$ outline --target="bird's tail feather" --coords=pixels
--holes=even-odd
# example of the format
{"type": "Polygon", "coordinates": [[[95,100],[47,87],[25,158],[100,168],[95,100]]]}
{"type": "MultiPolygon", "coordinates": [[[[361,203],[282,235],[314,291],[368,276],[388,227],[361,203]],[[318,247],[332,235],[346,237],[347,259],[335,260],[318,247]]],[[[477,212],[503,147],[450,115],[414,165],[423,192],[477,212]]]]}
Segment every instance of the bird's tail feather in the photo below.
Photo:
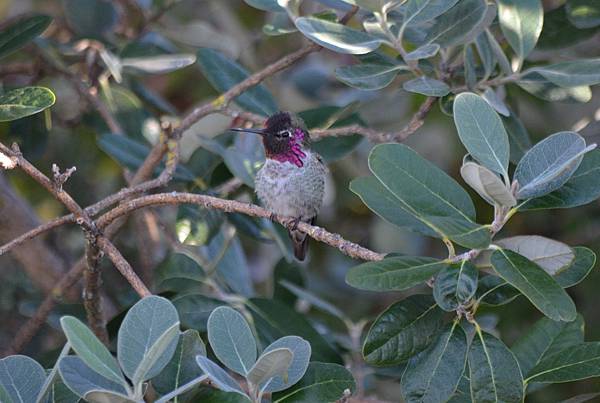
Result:
{"type": "MultiPolygon", "coordinates": [[[[304,261],[308,250],[309,236],[305,233],[301,231],[297,230],[288,230],[288,233],[291,239],[293,244],[294,254],[296,258],[300,261],[304,261]]],[[[316,220],[316,216],[307,221],[313,226],[316,220]]]]}

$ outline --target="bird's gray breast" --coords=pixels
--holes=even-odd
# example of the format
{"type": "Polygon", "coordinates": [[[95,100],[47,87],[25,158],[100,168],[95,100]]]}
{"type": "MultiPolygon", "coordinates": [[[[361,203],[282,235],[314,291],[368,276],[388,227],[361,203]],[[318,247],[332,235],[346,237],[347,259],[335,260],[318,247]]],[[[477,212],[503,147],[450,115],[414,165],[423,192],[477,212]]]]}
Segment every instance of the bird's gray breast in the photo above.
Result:
{"type": "Polygon", "coordinates": [[[322,203],[324,194],[324,183],[327,169],[317,154],[308,152],[302,168],[287,162],[281,162],[268,158],[257,174],[255,184],[255,190],[264,207],[276,214],[289,217],[301,217],[305,219],[309,219],[317,215],[322,203]]]}

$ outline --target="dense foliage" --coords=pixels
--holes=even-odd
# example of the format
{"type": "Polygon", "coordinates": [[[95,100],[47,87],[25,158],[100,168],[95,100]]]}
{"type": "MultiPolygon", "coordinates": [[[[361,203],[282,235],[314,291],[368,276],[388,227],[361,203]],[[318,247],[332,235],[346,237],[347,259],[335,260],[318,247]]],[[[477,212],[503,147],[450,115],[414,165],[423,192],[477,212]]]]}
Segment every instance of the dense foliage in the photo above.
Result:
{"type": "Polygon", "coordinates": [[[14,279],[6,282],[1,340],[7,356],[0,360],[0,402],[278,402],[395,401],[418,402],[500,402],[555,401],[577,393],[576,402],[598,399],[598,389],[553,386],[600,376],[600,342],[583,336],[588,312],[581,313],[581,304],[595,308],[597,295],[575,291],[596,265],[600,186],[600,151],[596,147],[600,109],[576,124],[557,125],[552,116],[598,104],[591,87],[600,84],[599,1],[483,0],[251,0],[240,2],[64,0],[46,2],[33,12],[9,18],[0,27],[0,119],[1,165],[0,198],[2,255],[14,251],[14,260],[0,260],[0,265],[18,267],[14,279]],[[282,220],[254,204],[254,176],[265,159],[259,136],[229,132],[229,127],[257,125],[283,107],[296,110],[311,130],[314,148],[331,167],[336,203],[325,202],[323,228],[305,224],[299,228],[311,236],[312,251],[306,266],[295,262],[282,220]],[[551,125],[538,124],[533,139],[523,121],[534,104],[551,125]],[[442,141],[420,126],[438,111],[437,119],[444,121],[442,141]],[[19,236],[39,225],[36,213],[51,219],[65,211],[68,215],[34,233],[19,236]],[[30,224],[12,227],[11,214],[17,219],[20,204],[33,218],[30,224]],[[413,96],[406,118],[394,102],[413,96]],[[59,227],[61,238],[41,241],[37,236],[59,227]],[[339,234],[388,253],[378,253],[342,238],[339,234]],[[54,329],[50,336],[34,336],[43,325],[54,329]],[[295,69],[277,81],[273,76],[287,68],[295,69]],[[299,50],[290,46],[301,40],[310,43],[299,50]],[[75,292],[82,277],[83,299],[75,292]],[[54,163],[78,168],[63,170],[54,163]]]}

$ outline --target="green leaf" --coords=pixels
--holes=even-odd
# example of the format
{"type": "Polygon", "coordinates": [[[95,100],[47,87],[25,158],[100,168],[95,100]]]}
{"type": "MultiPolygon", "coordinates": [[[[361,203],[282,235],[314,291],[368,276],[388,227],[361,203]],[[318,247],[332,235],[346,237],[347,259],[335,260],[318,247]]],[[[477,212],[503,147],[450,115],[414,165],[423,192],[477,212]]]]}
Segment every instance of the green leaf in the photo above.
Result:
{"type": "Polygon", "coordinates": [[[268,343],[284,336],[296,335],[301,337],[310,343],[312,350],[312,359],[316,361],[323,361],[341,363],[341,358],[337,352],[327,340],[322,335],[318,333],[304,315],[300,314],[280,301],[263,298],[252,298],[246,302],[252,312],[258,332],[262,340],[268,343]]]}
{"type": "Polygon", "coordinates": [[[383,40],[365,32],[353,29],[341,24],[312,17],[300,17],[295,20],[296,27],[308,38],[322,46],[339,53],[356,54],[363,54],[371,52],[378,48],[382,44],[383,40]]]}
{"type": "MultiPolygon", "coordinates": [[[[473,90],[477,86],[478,78],[477,79],[476,63],[473,48],[471,45],[466,45],[463,50],[463,70],[465,82],[469,90],[473,90]]],[[[491,106],[493,106],[490,102],[486,99],[491,106]]],[[[485,93],[484,96],[485,99],[485,93]]]]}
{"type": "MultiPolygon", "coordinates": [[[[525,235],[501,239],[495,242],[498,246],[520,254],[541,267],[549,274],[553,276],[570,266],[573,263],[575,255],[573,250],[564,243],[544,237],[536,235],[525,235]]],[[[478,265],[489,266],[489,253],[483,253],[477,261],[478,265]]]]}
{"type": "Polygon", "coordinates": [[[246,379],[254,385],[259,385],[267,381],[276,376],[285,376],[293,359],[293,352],[286,348],[276,348],[262,354],[257,360],[253,366],[248,372],[246,379]]]}
{"type": "Polygon", "coordinates": [[[166,298],[155,296],[150,296],[142,299],[133,306],[127,313],[118,332],[117,354],[119,362],[124,372],[133,382],[135,386],[158,375],[171,359],[177,347],[179,336],[179,319],[175,307],[166,298]]]}
{"type": "Polygon", "coordinates": [[[600,376],[600,342],[588,342],[575,346],[571,346],[544,359],[532,369],[529,376],[525,381],[528,383],[536,382],[547,383],[558,383],[575,381],[600,376]]]}
{"type": "Polygon", "coordinates": [[[286,11],[279,5],[277,0],[244,0],[244,2],[253,7],[264,11],[277,12],[282,12],[286,11]]]}
{"type": "Polygon", "coordinates": [[[438,237],[443,237],[429,226],[413,215],[408,207],[398,202],[397,198],[375,177],[361,177],[351,181],[350,186],[350,190],[359,196],[365,205],[379,216],[391,224],[417,232],[427,236],[438,237]]]}
{"type": "Polygon", "coordinates": [[[194,395],[196,401],[204,403],[252,403],[249,397],[235,392],[226,392],[210,387],[202,388],[199,392],[194,395]]]}
{"type": "Polygon", "coordinates": [[[242,248],[240,238],[237,236],[232,237],[226,234],[224,227],[222,231],[215,235],[208,245],[202,248],[206,258],[210,261],[218,260],[216,271],[230,288],[236,293],[246,297],[250,297],[254,294],[253,283],[251,279],[246,256],[242,248]]]}
{"type": "Polygon", "coordinates": [[[256,361],[257,353],[257,348],[255,339],[249,326],[244,317],[237,310],[224,306],[215,309],[209,317],[207,326],[209,343],[218,359],[229,368],[241,375],[246,376],[256,361]]]}
{"type": "Polygon", "coordinates": [[[338,67],[335,71],[336,78],[349,86],[363,90],[377,90],[388,86],[394,79],[400,70],[405,70],[408,68],[403,65],[391,65],[369,64],[358,64],[354,65],[338,67]]]}
{"type": "Polygon", "coordinates": [[[19,49],[41,34],[42,34],[52,21],[51,17],[44,15],[34,15],[18,19],[4,29],[4,30],[0,32],[0,58],[4,57],[19,49]]]}
{"type": "Polygon", "coordinates": [[[509,115],[501,117],[504,126],[508,134],[510,147],[510,161],[517,164],[527,151],[531,148],[532,144],[529,134],[527,130],[521,121],[517,116],[515,112],[509,109],[509,115]]]}
{"type": "MultiPolygon", "coordinates": [[[[235,62],[227,58],[217,51],[207,48],[199,50],[197,54],[198,59],[197,62],[206,78],[217,91],[224,92],[245,79],[250,75],[247,70],[235,62]]],[[[275,100],[264,86],[260,85],[248,89],[242,94],[235,99],[238,104],[249,111],[266,116],[273,114],[278,110],[275,100]]]]}
{"type": "Polygon", "coordinates": [[[25,87],[12,90],[0,95],[0,122],[11,121],[23,118],[40,112],[50,107],[54,104],[56,99],[54,93],[50,90],[44,87],[25,87]]]}
{"type": "Polygon", "coordinates": [[[85,364],[92,370],[112,381],[121,384],[126,384],[116,359],[111,354],[107,348],[99,341],[89,328],[76,318],[71,316],[63,316],[60,320],[61,326],[69,343],[73,349],[85,364]]]}
{"type": "Polygon", "coordinates": [[[196,329],[203,332],[207,330],[207,322],[211,312],[218,307],[225,305],[225,303],[219,300],[200,294],[194,293],[180,296],[172,300],[173,305],[175,306],[178,312],[182,325],[186,327],[196,329]]]}
{"type": "Polygon", "coordinates": [[[67,356],[71,348],[70,344],[66,342],[58,356],[54,365],[50,371],[43,384],[36,398],[35,403],[40,403],[48,401],[52,402],[53,396],[53,390],[57,382],[60,378],[59,371],[59,361],[65,356],[67,356]]]}
{"type": "Polygon", "coordinates": [[[363,355],[367,363],[378,366],[398,364],[407,360],[424,349],[435,340],[437,334],[443,325],[443,313],[437,306],[433,298],[427,295],[414,295],[392,305],[382,312],[372,325],[365,339],[363,347],[363,355]]]}
{"type": "MultiPolygon", "coordinates": [[[[542,50],[550,50],[564,48],[589,38],[598,32],[598,27],[583,29],[579,29],[570,22],[565,4],[546,13],[544,17],[544,26],[538,42],[538,48],[542,50]]],[[[588,3],[588,0],[582,0],[588,3]]]]}
{"type": "Polygon", "coordinates": [[[351,374],[347,369],[340,365],[328,363],[315,362],[311,362],[303,378],[295,385],[291,388],[281,392],[274,393],[272,399],[273,403],[294,403],[309,402],[332,403],[337,401],[342,398],[346,390],[354,391],[355,387],[355,382],[351,374]]]}
{"type": "Polygon", "coordinates": [[[117,24],[119,17],[118,13],[113,3],[107,0],[88,0],[85,7],[81,7],[80,0],[62,0],[64,13],[70,27],[72,27],[77,34],[84,37],[99,38],[113,29],[117,24]]]}
{"type": "Polygon", "coordinates": [[[582,29],[595,27],[600,25],[600,5],[597,1],[583,0],[567,0],[566,5],[566,11],[568,19],[578,28],[582,29]]]}
{"type": "Polygon", "coordinates": [[[444,310],[450,312],[455,311],[458,307],[467,303],[474,295],[477,289],[478,271],[476,267],[468,261],[463,261],[459,264],[448,266],[439,272],[434,283],[433,295],[438,305],[444,310]]]}
{"type": "Polygon", "coordinates": [[[521,88],[539,98],[552,102],[575,102],[584,103],[589,101],[592,96],[590,86],[562,87],[557,85],[550,81],[540,74],[536,72],[525,73],[524,72],[516,82],[521,88]]]}
{"type": "Polygon", "coordinates": [[[472,157],[490,170],[507,177],[509,158],[509,140],[501,119],[491,106],[481,97],[472,93],[461,93],[454,100],[453,112],[455,124],[461,141],[472,157]]]}
{"type": "Polygon", "coordinates": [[[574,61],[570,61],[549,65],[530,68],[523,73],[537,73],[556,85],[563,87],[571,87],[591,85],[595,85],[600,83],[600,58],[595,59],[581,59],[574,61]]]}
{"type": "Polygon", "coordinates": [[[426,59],[435,56],[440,49],[440,46],[437,44],[426,44],[408,53],[404,58],[406,61],[426,59]]]}
{"type": "MultiPolygon", "coordinates": [[[[124,167],[134,171],[138,169],[142,164],[147,156],[150,152],[150,148],[148,145],[129,137],[110,133],[104,133],[98,139],[98,146],[118,163],[124,167]]],[[[182,165],[178,165],[174,175],[174,179],[190,182],[195,180],[195,175],[182,165]]],[[[165,166],[162,164],[156,170],[157,174],[165,166]]]]}
{"type": "Polygon", "coordinates": [[[467,193],[452,178],[428,161],[421,157],[407,146],[399,144],[384,144],[374,147],[369,156],[369,168],[379,180],[396,198],[397,204],[442,236],[448,238],[465,247],[480,248],[489,245],[489,230],[473,222],[475,211],[471,200],[467,193]]]}
{"type": "Polygon", "coordinates": [[[500,97],[496,91],[488,86],[482,95],[483,99],[494,108],[495,111],[504,117],[510,116],[510,112],[507,106],[504,102],[501,96],[500,97]]]}
{"type": "Polygon", "coordinates": [[[536,264],[515,252],[508,250],[501,249],[493,252],[491,259],[492,264],[496,272],[509,283],[519,290],[525,296],[543,313],[551,319],[559,321],[573,321],[576,317],[576,310],[575,305],[569,296],[552,277],[536,264]]]}
{"type": "Polygon", "coordinates": [[[435,23],[428,33],[421,45],[433,43],[437,43],[442,47],[446,47],[455,46],[464,43],[464,41],[469,39],[470,32],[478,26],[485,18],[487,9],[487,3],[483,0],[462,0],[448,11],[436,19],[435,23]]]}
{"type": "Polygon", "coordinates": [[[468,347],[467,336],[461,326],[456,322],[446,325],[444,330],[428,348],[410,359],[401,380],[402,394],[407,403],[417,402],[442,403],[447,402],[454,393],[464,372],[467,356],[468,347]]]}
{"type": "Polygon", "coordinates": [[[511,302],[520,295],[519,291],[505,281],[501,278],[494,275],[487,275],[479,280],[478,287],[476,294],[476,298],[483,304],[491,306],[500,306],[511,302]]]}
{"type": "Polygon", "coordinates": [[[206,349],[197,330],[188,329],[181,334],[174,354],[170,361],[158,375],[152,379],[152,384],[155,390],[160,394],[165,394],[172,391],[202,375],[203,373],[196,363],[195,358],[198,355],[206,355],[206,349]]]}
{"type": "Polygon", "coordinates": [[[581,163],[571,178],[560,188],[542,197],[530,200],[523,204],[519,210],[534,210],[554,208],[571,208],[590,203],[600,197],[600,150],[593,150],[585,154],[581,163]]]}
{"type": "Polygon", "coordinates": [[[478,330],[470,346],[468,360],[470,372],[471,388],[471,397],[474,402],[492,402],[521,403],[523,399],[523,380],[518,363],[511,351],[498,339],[490,334],[478,330]]]}
{"type": "Polygon", "coordinates": [[[44,384],[46,377],[45,372],[41,365],[34,360],[26,356],[20,355],[13,355],[0,360],[0,398],[8,403],[28,403],[35,402],[44,384]]]}
{"type": "Polygon", "coordinates": [[[468,185],[472,188],[485,200],[492,205],[497,205],[511,207],[516,204],[516,200],[512,194],[511,190],[506,185],[497,175],[485,167],[469,161],[463,164],[460,171],[462,177],[468,185]]]}
{"type": "MultiPolygon", "coordinates": [[[[317,108],[306,110],[299,113],[299,115],[305,122],[309,130],[316,128],[333,128],[356,124],[362,126],[366,126],[357,113],[347,114],[343,112],[348,109],[332,106],[322,106],[317,108]]],[[[326,137],[312,142],[311,148],[322,156],[326,163],[330,163],[343,157],[355,149],[363,139],[363,135],[354,134],[353,135],[341,137],[326,137]]]]}
{"type": "Polygon", "coordinates": [[[433,19],[445,13],[456,4],[459,0],[411,0],[407,2],[404,11],[404,24],[409,25],[411,24],[416,25],[433,19]]]}
{"type": "Polygon", "coordinates": [[[60,359],[59,364],[59,372],[63,381],[68,388],[79,397],[83,397],[89,392],[95,390],[108,390],[124,394],[128,394],[122,382],[117,383],[100,375],[90,367],[78,356],[65,356],[60,359]]]}
{"type": "Polygon", "coordinates": [[[154,74],[162,74],[177,70],[193,64],[196,60],[196,56],[192,54],[166,54],[161,55],[142,57],[135,57],[125,58],[121,60],[122,67],[131,69],[135,71],[154,74]]]}
{"type": "Polygon", "coordinates": [[[484,79],[490,77],[494,70],[497,62],[495,58],[494,52],[492,48],[486,32],[481,32],[477,37],[475,43],[477,50],[484,68],[484,79]]]}
{"type": "Polygon", "coordinates": [[[594,268],[596,260],[596,254],[590,249],[583,247],[575,247],[573,250],[575,254],[574,259],[571,265],[564,268],[556,273],[554,277],[561,287],[566,288],[574,286],[583,280],[590,272],[594,268]]]}
{"type": "Polygon", "coordinates": [[[367,262],[354,267],[349,270],[346,276],[346,282],[353,287],[365,290],[376,291],[402,291],[423,283],[431,278],[449,265],[445,262],[437,259],[425,257],[400,256],[402,257],[391,257],[378,261],[367,262]]]}
{"type": "Polygon", "coordinates": [[[103,390],[102,391],[94,390],[86,393],[83,397],[86,402],[95,403],[103,403],[107,402],[114,403],[136,403],[136,401],[127,397],[127,396],[122,394],[103,390]]]}
{"type": "Polygon", "coordinates": [[[523,199],[539,197],[552,192],[565,184],[578,168],[585,153],[595,148],[595,144],[587,147],[583,138],[575,132],[560,132],[552,135],[539,142],[528,151],[518,164],[514,174],[514,179],[520,184],[516,195],[518,199],[523,199]]]}
{"type": "Polygon", "coordinates": [[[293,357],[288,369],[286,378],[280,375],[276,376],[261,386],[261,390],[268,392],[276,392],[284,390],[297,383],[304,375],[308,367],[311,354],[311,348],[310,343],[298,336],[285,336],[275,341],[264,350],[263,354],[276,349],[285,348],[289,350],[293,353],[293,357]]]}
{"type": "Polygon", "coordinates": [[[521,66],[526,57],[533,49],[541,33],[543,24],[544,11],[540,0],[500,0],[499,5],[499,19],[501,28],[504,35],[515,52],[519,61],[519,66],[521,66]]]}
{"type": "Polygon", "coordinates": [[[216,364],[206,357],[201,355],[196,356],[197,363],[205,374],[208,375],[212,382],[220,389],[226,392],[235,392],[246,396],[238,383],[225,371],[216,364]]]}
{"type": "Polygon", "coordinates": [[[424,76],[407,81],[403,83],[403,89],[407,91],[424,95],[429,96],[433,96],[440,97],[446,95],[450,92],[449,86],[445,83],[441,81],[424,76]]]}
{"type": "Polygon", "coordinates": [[[526,377],[530,372],[541,360],[569,347],[583,343],[584,339],[584,327],[583,318],[579,315],[575,321],[571,322],[559,322],[553,321],[547,318],[542,318],[533,325],[530,330],[513,345],[512,350],[519,363],[522,372],[526,377]]]}
{"type": "Polygon", "coordinates": [[[513,72],[512,67],[507,57],[502,48],[489,29],[486,29],[485,32],[487,40],[498,64],[502,72],[507,75],[511,75],[513,72]]]}

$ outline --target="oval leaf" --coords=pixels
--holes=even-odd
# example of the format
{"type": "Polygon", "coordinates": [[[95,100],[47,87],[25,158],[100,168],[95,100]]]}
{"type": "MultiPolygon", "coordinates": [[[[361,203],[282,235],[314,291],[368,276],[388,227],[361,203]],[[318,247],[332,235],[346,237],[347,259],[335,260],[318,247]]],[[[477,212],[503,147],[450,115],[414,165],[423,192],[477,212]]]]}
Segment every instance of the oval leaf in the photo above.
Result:
{"type": "Polygon", "coordinates": [[[6,56],[19,49],[38,36],[42,34],[52,21],[51,17],[44,15],[34,15],[17,20],[5,28],[0,34],[0,58],[6,56]]]}
{"type": "Polygon", "coordinates": [[[479,330],[475,336],[469,350],[468,360],[470,372],[471,388],[471,397],[474,402],[492,402],[521,403],[523,399],[523,380],[519,366],[512,352],[498,339],[492,335],[479,330]]]}
{"type": "Polygon", "coordinates": [[[343,397],[346,390],[353,392],[356,386],[352,375],[347,369],[340,365],[328,363],[311,362],[303,378],[295,385],[291,388],[281,392],[274,393],[272,399],[273,403],[290,403],[313,402],[334,402],[343,397]]]}
{"type": "Polygon", "coordinates": [[[527,56],[532,51],[542,31],[544,11],[540,0],[499,0],[499,19],[501,28],[504,35],[515,52],[519,60],[519,66],[527,56]]]}
{"type": "Polygon", "coordinates": [[[441,97],[448,94],[450,90],[449,86],[445,83],[441,81],[424,76],[411,80],[407,81],[403,83],[403,89],[407,91],[424,95],[429,96],[441,97]]]}
{"type": "Polygon", "coordinates": [[[493,252],[491,259],[491,263],[495,270],[501,277],[520,291],[524,295],[543,313],[551,319],[559,321],[573,321],[577,314],[575,305],[569,296],[552,277],[536,264],[519,254],[509,250],[501,249],[493,252]]]}
{"type": "Polygon", "coordinates": [[[419,220],[443,236],[451,239],[462,246],[476,248],[485,247],[489,242],[489,230],[473,222],[475,211],[472,201],[464,189],[445,173],[405,145],[397,144],[385,144],[374,147],[369,156],[369,165],[370,169],[388,191],[396,197],[397,203],[403,209],[408,211],[419,220]]]}
{"type": "Polygon", "coordinates": [[[570,87],[594,85],[600,83],[600,58],[596,59],[581,59],[574,61],[570,61],[528,69],[523,73],[538,73],[546,79],[555,84],[562,87],[570,87]]]}
{"type": "MultiPolygon", "coordinates": [[[[197,62],[206,78],[217,91],[224,92],[245,79],[251,74],[244,68],[215,50],[205,48],[199,50],[197,54],[197,62]]],[[[275,100],[265,87],[260,84],[249,89],[235,99],[238,104],[249,111],[266,116],[273,114],[278,110],[275,100]]]]}
{"type": "Polygon", "coordinates": [[[571,178],[560,188],[545,196],[528,201],[521,206],[519,210],[531,210],[557,208],[570,208],[584,205],[593,201],[600,197],[600,150],[594,150],[585,154],[580,165],[571,178]]]}
{"type": "Polygon", "coordinates": [[[336,78],[348,85],[363,90],[375,90],[383,88],[389,85],[397,75],[399,70],[405,70],[406,66],[400,65],[360,64],[340,67],[335,70],[336,78]]]}
{"type": "Polygon", "coordinates": [[[242,315],[238,312],[231,308],[223,306],[215,309],[209,317],[207,326],[209,342],[215,354],[219,360],[229,368],[241,375],[246,376],[256,361],[257,353],[256,341],[248,324],[242,315]]]}
{"type": "Polygon", "coordinates": [[[61,326],[66,337],[72,348],[86,365],[99,374],[108,379],[117,383],[124,384],[125,382],[118,364],[107,348],[99,341],[89,328],[76,318],[71,316],[65,316],[60,319],[61,326]]]}
{"type": "Polygon", "coordinates": [[[574,286],[583,280],[590,272],[594,268],[596,260],[596,254],[588,248],[582,247],[575,247],[573,250],[575,256],[571,265],[562,269],[563,270],[558,271],[554,277],[561,287],[566,288],[574,286]]]}
{"type": "Polygon", "coordinates": [[[117,383],[102,376],[87,365],[80,357],[74,356],[65,356],[60,359],[59,364],[59,372],[64,383],[70,390],[78,396],[83,398],[88,392],[95,390],[107,390],[119,393],[128,394],[122,383],[117,383]]]}
{"type": "Polygon", "coordinates": [[[195,63],[196,59],[196,56],[191,54],[168,54],[162,55],[144,57],[126,58],[122,59],[121,62],[122,67],[127,67],[137,71],[155,74],[161,74],[177,70],[195,63]]]}
{"type": "Polygon", "coordinates": [[[461,326],[455,323],[447,325],[445,329],[427,349],[410,359],[401,380],[402,393],[406,403],[421,403],[425,402],[434,403],[443,403],[448,401],[453,395],[463,375],[466,363],[468,347],[467,336],[461,326]]]}
{"type": "Polygon", "coordinates": [[[438,274],[434,283],[433,295],[438,305],[444,310],[450,312],[455,311],[458,307],[467,303],[474,295],[477,289],[478,271],[476,267],[471,263],[467,261],[463,261],[459,264],[446,267],[438,274]]]}
{"type": "Polygon", "coordinates": [[[433,19],[443,14],[455,5],[459,0],[412,0],[407,2],[404,12],[404,24],[408,25],[412,24],[416,25],[433,19]]]}
{"type": "Polygon", "coordinates": [[[259,385],[264,382],[267,381],[276,376],[280,376],[287,377],[287,372],[293,358],[293,352],[286,348],[277,348],[262,354],[247,374],[246,379],[251,383],[255,385],[259,385]]]}
{"type": "Polygon", "coordinates": [[[453,112],[455,124],[461,141],[472,157],[486,167],[506,178],[509,160],[509,145],[508,136],[500,118],[491,106],[481,97],[472,93],[461,93],[454,100],[453,112]]]}
{"type": "Polygon", "coordinates": [[[567,245],[558,241],[535,235],[531,236],[525,235],[501,239],[495,243],[500,247],[516,252],[537,264],[541,267],[549,274],[554,276],[559,272],[572,264],[575,256],[574,251],[567,245]]]}
{"type": "Polygon", "coordinates": [[[236,392],[245,395],[239,384],[225,371],[216,364],[206,357],[201,355],[196,356],[196,361],[202,370],[215,384],[218,388],[226,392],[236,392]]]}
{"type": "Polygon", "coordinates": [[[559,188],[569,180],[579,166],[585,153],[595,148],[595,144],[587,147],[583,138],[575,132],[559,132],[548,137],[535,145],[526,153],[517,166],[514,177],[518,181],[519,187],[517,194],[518,199],[539,197],[549,193],[559,188]]]}
{"type": "Polygon", "coordinates": [[[170,392],[204,374],[198,366],[195,360],[196,355],[206,355],[206,348],[199,335],[198,331],[190,329],[182,333],[179,339],[178,345],[172,358],[159,375],[152,379],[152,384],[155,390],[162,395],[170,392]]]}
{"type": "Polygon", "coordinates": [[[487,5],[484,0],[462,0],[448,11],[440,16],[427,34],[422,45],[425,44],[436,43],[443,47],[448,47],[461,44],[470,39],[469,33],[482,23],[486,15],[487,5]]]}
{"type": "Polygon", "coordinates": [[[124,372],[136,385],[159,374],[171,359],[177,347],[179,335],[179,320],[177,311],[170,301],[162,297],[152,296],[144,298],[135,304],[127,313],[119,329],[117,347],[119,361],[124,372]]]}
{"type": "Polygon", "coordinates": [[[600,376],[600,342],[589,342],[574,346],[571,346],[544,359],[531,370],[531,374],[526,380],[526,382],[558,383],[564,382],[568,382],[600,376]]]}
{"type": "Polygon", "coordinates": [[[296,27],[307,37],[322,46],[339,53],[356,54],[363,54],[371,52],[378,48],[383,40],[364,32],[353,29],[341,24],[312,17],[300,17],[295,20],[296,27]]]}
{"type": "Polygon", "coordinates": [[[54,104],[56,99],[54,93],[50,90],[44,87],[26,87],[9,91],[0,96],[0,122],[11,121],[32,115],[40,112],[48,108],[54,104]]]}
{"type": "Polygon", "coordinates": [[[439,44],[428,44],[420,47],[410,52],[406,55],[404,59],[408,61],[411,60],[417,60],[424,59],[432,57],[436,55],[440,48],[439,44]]]}
{"type": "Polygon", "coordinates": [[[423,283],[431,278],[449,265],[444,262],[433,258],[425,257],[418,257],[403,256],[386,258],[380,261],[367,262],[352,268],[348,271],[346,278],[346,282],[353,287],[365,290],[376,291],[399,291],[411,288],[415,286],[423,283]]]}
{"type": "Polygon", "coordinates": [[[569,21],[576,27],[581,29],[592,28],[600,25],[600,3],[596,1],[584,0],[568,0],[566,4],[566,10],[569,21]]]}
{"type": "Polygon", "coordinates": [[[443,312],[437,307],[432,297],[424,295],[413,295],[388,307],[373,323],[365,339],[363,347],[363,356],[368,363],[374,365],[393,365],[403,362],[423,350],[435,339],[436,335],[443,325],[443,312]]]}
{"type": "Polygon", "coordinates": [[[461,168],[460,172],[462,177],[468,185],[472,187],[482,198],[492,205],[498,205],[508,207],[516,206],[516,200],[507,186],[497,175],[488,169],[482,166],[472,162],[465,162],[461,168]]]}
{"type": "Polygon", "coordinates": [[[570,322],[556,322],[544,317],[535,323],[528,332],[513,345],[512,350],[519,363],[522,372],[525,376],[530,374],[531,370],[542,360],[556,353],[569,347],[581,344],[584,340],[584,325],[582,316],[578,316],[577,320],[570,322]]]}
{"type": "Polygon", "coordinates": [[[42,366],[34,360],[26,356],[20,355],[13,355],[0,360],[0,391],[0,398],[2,398],[2,392],[6,393],[6,398],[11,399],[10,402],[15,403],[28,403],[35,402],[46,378],[46,374],[42,366]]]}
{"type": "Polygon", "coordinates": [[[298,336],[285,336],[275,341],[265,349],[264,354],[276,349],[283,348],[289,349],[293,354],[293,358],[287,370],[287,377],[275,376],[267,383],[261,386],[261,390],[268,392],[277,392],[288,388],[295,384],[304,376],[309,364],[311,353],[311,348],[310,343],[298,336]]]}

